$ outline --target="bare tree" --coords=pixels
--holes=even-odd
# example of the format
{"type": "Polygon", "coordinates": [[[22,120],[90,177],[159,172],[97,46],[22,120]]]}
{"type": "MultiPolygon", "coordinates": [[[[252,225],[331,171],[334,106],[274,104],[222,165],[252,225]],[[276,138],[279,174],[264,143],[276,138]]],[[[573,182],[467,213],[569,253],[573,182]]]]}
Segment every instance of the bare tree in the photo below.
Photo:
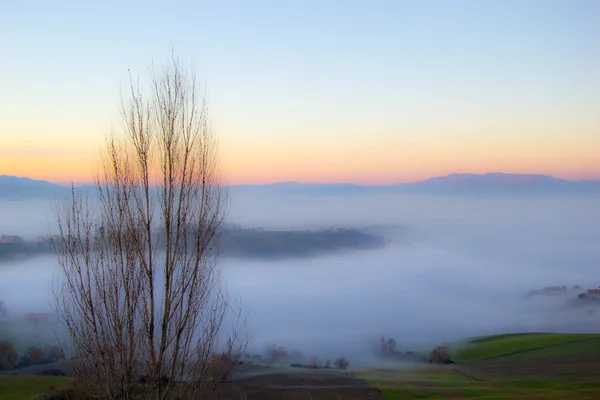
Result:
{"type": "Polygon", "coordinates": [[[349,366],[349,362],[345,357],[341,357],[337,359],[336,359],[334,363],[335,367],[339,369],[345,369],[349,366]]]}
{"type": "Polygon", "coordinates": [[[389,338],[387,341],[387,353],[389,353],[390,354],[395,352],[396,350],[396,342],[393,338],[389,338]]]}
{"type": "Polygon", "coordinates": [[[275,344],[269,344],[267,347],[267,354],[270,360],[274,362],[283,360],[287,358],[288,354],[286,349],[282,346],[278,346],[275,344]]]}
{"type": "MultiPolygon", "coordinates": [[[[58,314],[69,331],[74,351],[74,371],[83,388],[108,398],[131,398],[142,394],[158,400],[174,397],[200,398],[206,392],[210,378],[210,361],[217,352],[223,324],[229,305],[221,284],[217,258],[218,232],[224,218],[226,195],[218,170],[217,143],[208,125],[206,104],[199,91],[194,72],[185,69],[174,55],[171,62],[159,69],[152,66],[150,76],[151,96],[144,97],[139,80],[130,79],[129,101],[121,104],[123,129],[107,136],[106,145],[95,179],[96,195],[87,195],[73,188],[69,199],[57,206],[56,219],[59,235],[52,243],[58,259],[61,274],[54,289],[58,314]]],[[[244,342],[235,331],[227,346],[230,353],[241,352],[244,342]]]]}
{"type": "Polygon", "coordinates": [[[445,363],[449,361],[450,361],[450,351],[449,347],[445,345],[435,347],[431,352],[430,355],[430,361],[434,363],[445,363]]]}
{"type": "Polygon", "coordinates": [[[314,357],[311,357],[309,365],[312,368],[320,368],[320,361],[317,356],[312,356],[314,357]]]}
{"type": "Polygon", "coordinates": [[[26,352],[26,356],[28,360],[31,364],[37,364],[41,363],[44,359],[44,352],[42,348],[35,346],[31,346],[27,348],[26,352]]]}
{"type": "Polygon", "coordinates": [[[386,340],[384,335],[382,335],[381,340],[381,354],[384,355],[388,355],[394,353],[396,350],[396,341],[392,338],[390,338],[386,340]]]}
{"type": "Polygon", "coordinates": [[[18,363],[18,354],[13,343],[9,341],[3,340],[5,341],[0,341],[0,370],[8,370],[12,369],[16,367],[18,363]]]}

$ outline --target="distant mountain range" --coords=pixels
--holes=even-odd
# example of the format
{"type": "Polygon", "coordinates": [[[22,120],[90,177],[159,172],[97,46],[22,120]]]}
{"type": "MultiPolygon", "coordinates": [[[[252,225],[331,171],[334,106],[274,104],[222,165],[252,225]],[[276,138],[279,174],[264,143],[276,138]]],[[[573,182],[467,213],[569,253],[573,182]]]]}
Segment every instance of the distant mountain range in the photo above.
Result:
{"type": "Polygon", "coordinates": [[[491,173],[486,174],[452,174],[440,177],[435,177],[421,181],[389,185],[371,186],[352,184],[308,184],[292,182],[286,182],[263,185],[243,185],[231,187],[231,193],[307,195],[336,196],[386,194],[410,194],[484,196],[546,195],[573,195],[600,194],[600,180],[591,180],[571,181],[546,175],[491,173]]]}
{"type": "Polygon", "coordinates": [[[50,198],[62,195],[68,193],[68,188],[64,186],[41,180],[36,180],[28,178],[4,175],[0,175],[0,200],[14,200],[44,198],[50,198]]]}
{"type": "MultiPolygon", "coordinates": [[[[319,184],[288,182],[260,185],[237,185],[229,187],[231,194],[329,196],[367,195],[386,194],[454,195],[486,197],[493,196],[569,195],[581,195],[600,194],[600,180],[588,180],[572,181],[545,175],[492,173],[485,174],[455,174],[427,179],[422,181],[389,185],[369,186],[346,183],[338,184],[319,184]]],[[[3,175],[0,175],[0,200],[19,199],[50,198],[65,195],[71,189],[61,185],[39,180],[3,175]]],[[[92,189],[89,185],[83,189],[92,189]]]]}

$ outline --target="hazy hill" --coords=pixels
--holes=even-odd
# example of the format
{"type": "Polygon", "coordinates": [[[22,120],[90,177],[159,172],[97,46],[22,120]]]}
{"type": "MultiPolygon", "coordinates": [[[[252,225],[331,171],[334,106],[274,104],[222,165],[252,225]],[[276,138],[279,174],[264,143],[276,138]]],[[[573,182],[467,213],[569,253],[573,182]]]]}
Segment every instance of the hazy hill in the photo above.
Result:
{"type": "Polygon", "coordinates": [[[540,194],[549,194],[553,195],[570,194],[600,193],[600,181],[571,181],[546,175],[522,174],[489,173],[485,174],[453,174],[441,177],[436,177],[418,182],[394,185],[389,188],[392,193],[445,194],[488,195],[519,194],[523,195],[540,194]]]}
{"type": "Polygon", "coordinates": [[[41,180],[35,180],[27,178],[4,175],[0,175],[0,200],[16,200],[32,198],[49,198],[66,193],[68,189],[66,187],[56,184],[41,180]]]}
{"type": "Polygon", "coordinates": [[[259,194],[341,196],[356,195],[394,194],[462,195],[471,196],[528,195],[567,195],[600,194],[600,180],[572,181],[545,175],[490,173],[485,174],[455,174],[439,177],[435,177],[421,181],[377,186],[364,186],[353,184],[307,184],[291,182],[262,185],[244,185],[231,187],[233,193],[259,194]]]}
{"type": "MultiPolygon", "coordinates": [[[[386,245],[386,239],[378,235],[362,232],[356,229],[333,228],[310,231],[271,231],[258,228],[247,229],[227,227],[220,232],[221,251],[225,256],[237,258],[278,259],[286,258],[313,257],[348,250],[370,250],[380,248],[386,245]]],[[[10,240],[5,242],[0,241],[0,261],[9,261],[36,256],[52,252],[52,246],[49,240],[43,240],[28,241],[16,236],[1,237],[10,240]]],[[[164,241],[160,240],[157,245],[164,246],[164,241]]]]}
{"type": "MultiPolygon", "coordinates": [[[[331,184],[323,184],[288,182],[260,185],[238,185],[230,187],[232,194],[270,195],[340,196],[388,194],[410,194],[480,196],[520,196],[543,195],[575,195],[600,194],[600,180],[591,180],[571,181],[546,175],[491,173],[485,174],[454,174],[413,182],[390,185],[370,186],[349,183],[331,184]]],[[[7,199],[46,198],[67,193],[69,189],[64,186],[40,180],[3,175],[0,178],[0,200],[7,199]]]]}

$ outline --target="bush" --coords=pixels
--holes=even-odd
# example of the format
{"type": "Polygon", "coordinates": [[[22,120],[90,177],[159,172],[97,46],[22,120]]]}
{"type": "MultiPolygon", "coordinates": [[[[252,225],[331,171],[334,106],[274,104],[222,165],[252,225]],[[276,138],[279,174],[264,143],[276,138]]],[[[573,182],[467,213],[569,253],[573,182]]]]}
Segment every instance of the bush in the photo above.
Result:
{"type": "Polygon", "coordinates": [[[320,360],[315,356],[312,356],[309,364],[312,368],[319,369],[321,366],[320,360]]]}
{"type": "Polygon", "coordinates": [[[32,346],[27,349],[26,354],[31,364],[37,364],[41,363],[46,360],[45,359],[44,351],[39,347],[33,346],[32,346]]]}
{"type": "Polygon", "coordinates": [[[338,369],[345,369],[349,366],[349,362],[345,357],[341,357],[337,359],[334,364],[338,369]]]}
{"type": "Polygon", "coordinates": [[[288,356],[287,350],[282,346],[278,346],[274,344],[270,344],[267,348],[267,354],[271,361],[281,361],[287,358],[288,356]]]}
{"type": "Polygon", "coordinates": [[[26,351],[19,359],[17,364],[13,368],[18,368],[27,367],[33,365],[41,365],[48,364],[56,362],[62,358],[62,352],[58,346],[50,346],[43,348],[35,346],[30,346],[26,351]]]}
{"type": "MultiPolygon", "coordinates": [[[[147,384],[149,381],[148,376],[146,375],[142,375],[137,381],[143,385],[147,384]]],[[[161,379],[161,383],[163,387],[167,386],[169,383],[169,379],[167,376],[163,376],[161,379]]]]}
{"type": "Polygon", "coordinates": [[[222,381],[226,380],[229,376],[232,370],[235,363],[231,358],[226,355],[219,354],[214,356],[210,362],[209,367],[209,373],[211,378],[218,381],[222,381]]]}
{"type": "Polygon", "coordinates": [[[63,353],[60,347],[56,345],[54,346],[49,346],[46,350],[46,357],[49,362],[55,362],[63,358],[64,358],[63,353]]]}
{"type": "Polygon", "coordinates": [[[453,363],[451,359],[450,358],[450,351],[448,347],[446,346],[436,346],[438,347],[434,348],[430,354],[430,362],[435,363],[439,363],[448,364],[453,363]]]}
{"type": "Polygon", "coordinates": [[[64,388],[62,389],[57,389],[53,390],[49,393],[40,396],[35,399],[37,400],[91,400],[92,398],[79,391],[75,388],[64,388]]]}
{"type": "Polygon", "coordinates": [[[41,371],[36,374],[36,375],[45,376],[66,376],[66,373],[63,371],[59,369],[55,368],[50,368],[41,371]]]}
{"type": "Polygon", "coordinates": [[[14,369],[18,364],[18,358],[19,360],[18,354],[14,346],[11,342],[7,341],[0,341],[0,370],[7,370],[14,369]]]}
{"type": "Polygon", "coordinates": [[[18,367],[27,367],[31,365],[39,365],[51,363],[57,360],[53,359],[48,358],[48,351],[39,347],[35,346],[31,346],[26,350],[25,354],[21,356],[18,363],[18,367]]]}
{"type": "MultiPolygon", "coordinates": [[[[312,364],[308,364],[292,363],[294,364],[290,364],[290,367],[296,368],[313,369],[319,369],[323,368],[319,365],[312,364]]],[[[329,367],[323,367],[326,368],[331,368],[329,367]]]]}

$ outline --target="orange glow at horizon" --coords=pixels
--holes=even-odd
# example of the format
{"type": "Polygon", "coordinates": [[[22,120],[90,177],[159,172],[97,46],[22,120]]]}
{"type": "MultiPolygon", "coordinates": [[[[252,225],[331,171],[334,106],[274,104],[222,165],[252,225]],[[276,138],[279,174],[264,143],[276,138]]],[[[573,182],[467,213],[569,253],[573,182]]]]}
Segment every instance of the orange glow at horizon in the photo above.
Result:
{"type": "MultiPolygon", "coordinates": [[[[460,144],[419,142],[401,145],[393,138],[374,140],[353,138],[343,143],[331,140],[311,141],[266,142],[234,141],[227,137],[220,145],[221,168],[227,184],[262,184],[286,181],[293,181],[309,183],[353,183],[371,185],[396,183],[414,181],[455,173],[482,173],[493,172],[545,174],[567,179],[600,179],[600,140],[597,146],[594,140],[586,147],[574,147],[570,142],[541,144],[533,142],[523,142],[516,146],[510,143],[464,142],[460,144]]],[[[73,181],[77,183],[91,182],[98,159],[98,147],[87,144],[72,150],[51,146],[33,151],[2,149],[0,156],[0,174],[13,175],[64,183],[73,181]]]]}
{"type": "MultiPolygon", "coordinates": [[[[313,170],[306,168],[284,168],[280,167],[266,168],[267,171],[250,168],[239,170],[232,168],[223,168],[225,181],[227,185],[266,184],[280,182],[322,183],[353,183],[367,185],[381,185],[416,181],[456,173],[470,173],[481,174],[495,172],[522,174],[542,174],[570,180],[600,180],[600,170],[589,168],[558,168],[550,169],[537,166],[529,168],[514,166],[490,166],[457,167],[453,169],[449,168],[431,166],[427,168],[418,165],[389,171],[348,169],[344,171],[333,171],[313,170]]],[[[0,162],[1,175],[10,175],[59,183],[89,183],[93,181],[94,174],[92,166],[85,159],[77,163],[71,162],[57,162],[47,160],[39,160],[40,164],[52,165],[52,170],[19,164],[7,166],[4,162],[0,162]]]]}

